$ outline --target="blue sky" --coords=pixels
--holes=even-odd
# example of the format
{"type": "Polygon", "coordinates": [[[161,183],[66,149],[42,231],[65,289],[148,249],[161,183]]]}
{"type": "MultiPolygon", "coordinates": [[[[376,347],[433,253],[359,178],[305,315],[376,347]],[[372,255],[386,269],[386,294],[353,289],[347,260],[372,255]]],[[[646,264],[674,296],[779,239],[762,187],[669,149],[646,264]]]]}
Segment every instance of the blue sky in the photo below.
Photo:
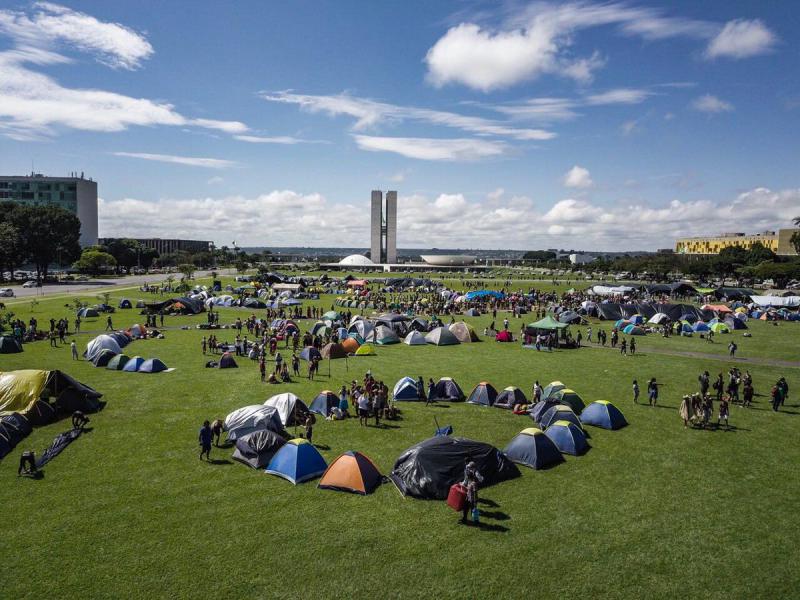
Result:
{"type": "Polygon", "coordinates": [[[800,119],[800,54],[796,40],[799,10],[794,2],[553,3],[407,2],[167,2],[74,2],[67,4],[0,2],[0,172],[14,174],[36,171],[54,175],[79,170],[100,181],[100,235],[192,237],[242,245],[368,246],[368,193],[374,188],[399,190],[399,244],[406,247],[562,248],[620,250],[671,247],[675,236],[784,227],[800,212],[798,170],[800,119]]]}

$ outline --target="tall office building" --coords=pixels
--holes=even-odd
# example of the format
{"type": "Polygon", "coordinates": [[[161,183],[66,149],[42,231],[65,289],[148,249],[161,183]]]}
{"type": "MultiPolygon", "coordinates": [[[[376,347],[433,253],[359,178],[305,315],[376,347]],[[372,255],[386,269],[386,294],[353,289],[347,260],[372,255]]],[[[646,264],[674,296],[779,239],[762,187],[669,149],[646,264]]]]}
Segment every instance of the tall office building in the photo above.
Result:
{"type": "Polygon", "coordinates": [[[98,201],[97,182],[86,178],[82,174],[68,177],[49,177],[39,174],[33,173],[26,176],[0,176],[0,201],[10,201],[27,205],[40,205],[51,204],[59,206],[75,214],[81,222],[80,243],[83,247],[96,245],[98,241],[98,201]]]}
{"type": "Polygon", "coordinates": [[[397,259],[396,239],[397,231],[397,191],[388,191],[384,200],[383,192],[379,190],[373,190],[371,194],[371,247],[370,252],[372,261],[377,264],[396,263],[397,259]]]}

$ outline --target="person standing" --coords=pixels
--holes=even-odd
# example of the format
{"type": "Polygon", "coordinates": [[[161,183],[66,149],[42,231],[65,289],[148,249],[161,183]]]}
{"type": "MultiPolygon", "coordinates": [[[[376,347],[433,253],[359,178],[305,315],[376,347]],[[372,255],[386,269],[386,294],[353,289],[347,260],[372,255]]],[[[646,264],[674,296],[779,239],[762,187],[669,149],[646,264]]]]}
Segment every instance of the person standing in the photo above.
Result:
{"type": "Polygon", "coordinates": [[[206,355],[207,349],[207,340],[205,336],[203,336],[202,339],[201,343],[201,347],[203,355],[206,355]]]}
{"type": "Polygon", "coordinates": [[[210,461],[210,453],[212,445],[212,432],[209,421],[205,420],[199,432],[199,443],[201,448],[200,455],[200,460],[203,460],[203,456],[205,453],[207,461],[210,461]]]}
{"type": "Polygon", "coordinates": [[[424,381],[422,377],[419,375],[415,385],[416,389],[417,397],[418,401],[426,400],[424,381]]]}
{"type": "Polygon", "coordinates": [[[433,378],[429,378],[428,387],[428,391],[426,401],[426,406],[427,406],[434,401],[435,391],[435,385],[432,379],[433,378]]]}
{"type": "Polygon", "coordinates": [[[658,395],[658,383],[656,382],[656,378],[651,378],[648,384],[648,397],[650,406],[654,407],[657,403],[658,395]]]}
{"type": "MultiPolygon", "coordinates": [[[[471,460],[465,467],[464,481],[463,479],[462,484],[466,490],[466,497],[464,505],[462,509],[462,514],[461,523],[468,523],[468,515],[477,510],[478,498],[478,484],[483,481],[482,475],[478,472],[476,464],[471,460]]],[[[478,520],[473,517],[474,521],[478,520]]]]}
{"type": "Polygon", "coordinates": [[[771,389],[771,401],[772,407],[774,412],[778,412],[778,409],[781,403],[781,391],[776,382],[771,389]]]}
{"type": "Polygon", "coordinates": [[[730,429],[729,428],[729,399],[727,396],[723,396],[722,400],[720,401],[718,419],[717,426],[719,427],[722,420],[726,421],[725,422],[726,430],[730,429]]]}
{"type": "Polygon", "coordinates": [[[785,379],[785,377],[781,377],[776,384],[779,388],[781,393],[781,400],[780,404],[783,406],[788,397],[788,384],[785,379]]]}
{"type": "Polygon", "coordinates": [[[640,388],[637,380],[633,380],[633,384],[632,387],[634,404],[638,404],[638,400],[640,395],[640,388]]]}
{"type": "Polygon", "coordinates": [[[679,413],[684,422],[684,427],[687,428],[689,423],[693,417],[691,398],[689,395],[684,395],[681,402],[679,409],[679,413]]]}
{"type": "Polygon", "coordinates": [[[534,404],[535,404],[541,401],[542,389],[537,379],[534,384],[533,391],[533,396],[534,404]]]}
{"type": "Polygon", "coordinates": [[[361,392],[358,398],[357,402],[359,417],[359,423],[363,426],[367,426],[368,422],[369,412],[369,408],[370,402],[369,397],[365,392],[361,392]]]}
{"type": "Polygon", "coordinates": [[[623,339],[620,345],[620,354],[623,355],[627,355],[627,340],[623,339]]]}
{"type": "Polygon", "coordinates": [[[710,376],[708,371],[704,371],[698,378],[700,391],[701,395],[705,396],[708,392],[710,381],[710,376]]]}
{"type": "Polygon", "coordinates": [[[737,346],[735,342],[731,341],[728,346],[729,354],[731,358],[735,357],[735,353],[737,349],[737,346]]]}
{"type": "Polygon", "coordinates": [[[305,438],[311,445],[312,441],[313,431],[313,426],[314,418],[310,412],[306,418],[304,425],[305,431],[305,438]]]}
{"type": "Polygon", "coordinates": [[[630,345],[630,356],[634,356],[636,351],[636,347],[635,338],[631,338],[630,345]]]}
{"type": "Polygon", "coordinates": [[[72,359],[73,360],[79,360],[78,351],[76,343],[73,339],[70,344],[72,359]]]}
{"type": "Polygon", "coordinates": [[[111,315],[107,316],[106,326],[105,330],[107,331],[109,330],[113,330],[113,325],[111,315]]]}

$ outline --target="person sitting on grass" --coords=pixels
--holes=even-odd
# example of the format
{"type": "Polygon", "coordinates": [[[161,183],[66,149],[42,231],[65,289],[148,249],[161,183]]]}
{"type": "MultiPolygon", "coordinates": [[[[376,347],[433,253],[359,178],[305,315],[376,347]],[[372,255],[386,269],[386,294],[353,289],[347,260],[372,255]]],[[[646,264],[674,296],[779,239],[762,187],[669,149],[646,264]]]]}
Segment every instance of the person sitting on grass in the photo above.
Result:
{"type": "Polygon", "coordinates": [[[284,382],[291,382],[291,378],[290,377],[287,363],[283,362],[281,366],[280,377],[281,375],[281,380],[284,382]]]}
{"type": "Polygon", "coordinates": [[[73,413],[71,418],[73,429],[83,430],[85,426],[90,422],[89,418],[82,412],[76,409],[73,413]]]}
{"type": "Polygon", "coordinates": [[[279,384],[280,382],[275,372],[276,371],[272,371],[269,376],[268,379],[268,383],[271,384],[279,384]]]}

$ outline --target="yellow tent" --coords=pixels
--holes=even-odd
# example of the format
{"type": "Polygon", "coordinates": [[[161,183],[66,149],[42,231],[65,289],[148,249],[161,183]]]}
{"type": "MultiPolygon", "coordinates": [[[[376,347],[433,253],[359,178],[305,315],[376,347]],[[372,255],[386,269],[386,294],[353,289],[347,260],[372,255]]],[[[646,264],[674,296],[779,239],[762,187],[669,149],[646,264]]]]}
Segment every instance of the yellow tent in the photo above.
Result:
{"type": "Polygon", "coordinates": [[[0,372],[0,416],[16,412],[25,412],[33,402],[39,399],[46,386],[49,372],[42,370],[17,370],[19,371],[0,372]]]}
{"type": "Polygon", "coordinates": [[[376,355],[374,348],[371,344],[364,344],[357,349],[354,354],[356,356],[372,356],[376,355]]]}

